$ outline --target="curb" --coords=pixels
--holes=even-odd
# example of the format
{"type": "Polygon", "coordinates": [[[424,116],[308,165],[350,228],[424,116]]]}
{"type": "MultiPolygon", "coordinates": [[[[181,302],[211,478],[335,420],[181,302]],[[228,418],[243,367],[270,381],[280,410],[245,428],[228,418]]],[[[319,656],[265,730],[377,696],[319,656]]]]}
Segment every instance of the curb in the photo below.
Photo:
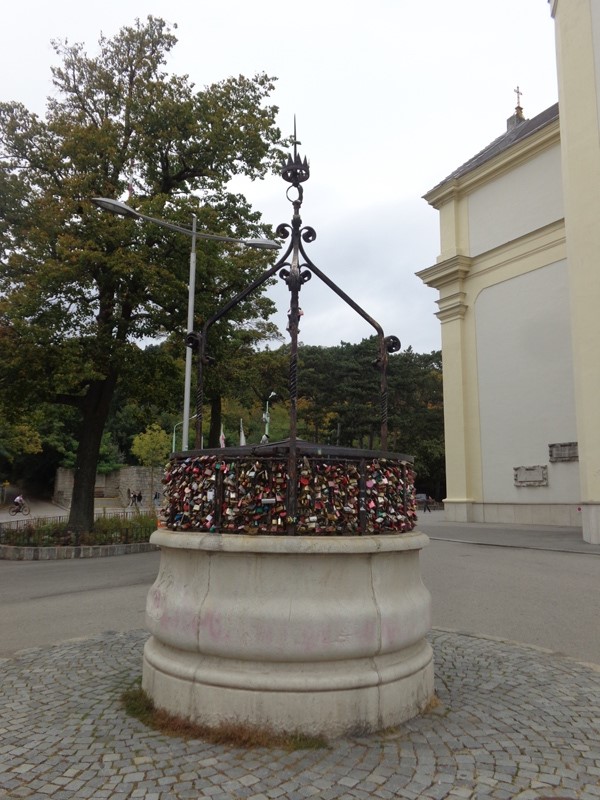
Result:
{"type": "Polygon", "coordinates": [[[546,552],[554,552],[568,554],[600,556],[600,548],[596,545],[590,545],[593,549],[589,550],[576,548],[570,548],[564,545],[556,546],[539,544],[519,543],[492,541],[485,541],[434,536],[430,534],[426,534],[431,541],[441,541],[487,547],[494,547],[531,550],[540,550],[546,552]]]}

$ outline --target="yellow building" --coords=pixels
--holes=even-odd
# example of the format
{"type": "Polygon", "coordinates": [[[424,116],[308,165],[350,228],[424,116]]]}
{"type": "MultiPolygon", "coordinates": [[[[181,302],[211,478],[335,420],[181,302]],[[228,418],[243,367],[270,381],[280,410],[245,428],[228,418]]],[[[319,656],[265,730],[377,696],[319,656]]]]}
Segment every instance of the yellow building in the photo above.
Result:
{"type": "Polygon", "coordinates": [[[447,476],[446,516],[449,520],[539,524],[582,525],[585,541],[600,542],[600,188],[600,4],[597,0],[550,0],[550,9],[555,21],[560,114],[558,104],[527,121],[518,105],[505,133],[424,196],[440,213],[441,252],[435,264],[417,274],[425,283],[439,291],[438,314],[442,328],[447,476]]]}

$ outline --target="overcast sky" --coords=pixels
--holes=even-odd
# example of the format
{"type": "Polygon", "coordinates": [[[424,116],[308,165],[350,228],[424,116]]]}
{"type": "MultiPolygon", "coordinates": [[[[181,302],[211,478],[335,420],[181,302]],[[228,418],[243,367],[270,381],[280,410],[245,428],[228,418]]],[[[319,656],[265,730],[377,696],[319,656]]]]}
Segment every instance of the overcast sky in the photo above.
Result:
{"type": "MultiPolygon", "coordinates": [[[[24,0],[3,6],[3,45],[0,51],[0,101],[18,100],[42,115],[51,90],[50,65],[58,63],[49,41],[56,38],[85,43],[88,54],[95,55],[99,32],[111,37],[123,26],[151,14],[177,24],[178,42],[168,63],[169,71],[188,74],[198,88],[233,75],[263,72],[279,78],[272,100],[280,109],[279,124],[285,135],[291,134],[296,113],[300,152],[310,160],[311,178],[305,186],[302,220],[317,230],[317,240],[306,248],[312,260],[404,346],[423,353],[441,347],[435,300],[438,293],[426,287],[413,273],[434,263],[439,251],[438,214],[420,198],[425,192],[503,132],[516,104],[515,87],[520,86],[525,117],[531,118],[557,101],[554,30],[547,0],[369,0],[305,0],[297,4],[271,0],[145,0],[112,0],[83,4],[78,0],[24,0]]],[[[300,338],[304,343],[328,345],[359,341],[373,330],[315,277],[303,287],[300,300],[303,311],[300,338]]],[[[290,222],[291,207],[285,198],[286,183],[274,175],[243,190],[268,223],[290,222]]],[[[278,322],[284,329],[289,295],[284,285],[271,291],[279,307],[278,322]]]]}

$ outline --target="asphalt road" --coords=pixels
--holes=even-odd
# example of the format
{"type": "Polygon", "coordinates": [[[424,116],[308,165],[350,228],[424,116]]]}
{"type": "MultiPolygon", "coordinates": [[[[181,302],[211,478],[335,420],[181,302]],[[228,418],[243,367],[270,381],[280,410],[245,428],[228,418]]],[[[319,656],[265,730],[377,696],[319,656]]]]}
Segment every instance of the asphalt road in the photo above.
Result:
{"type": "Polygon", "coordinates": [[[506,547],[483,546],[445,541],[433,541],[423,552],[421,561],[423,579],[433,597],[433,626],[535,645],[571,656],[578,660],[600,664],[600,556],[506,547]]]}
{"type": "MultiPolygon", "coordinates": [[[[433,626],[536,645],[600,665],[600,638],[598,634],[600,615],[600,556],[596,555],[514,547],[479,546],[475,544],[433,540],[422,554],[422,576],[433,597],[433,626]]],[[[21,649],[49,645],[73,638],[84,637],[107,631],[125,631],[144,627],[145,598],[158,570],[159,553],[154,552],[127,556],[69,561],[27,562],[0,561],[0,657],[6,657],[21,649]]]]}
{"type": "Polygon", "coordinates": [[[21,649],[37,646],[45,646],[69,639],[89,636],[106,631],[124,631],[144,627],[146,595],[157,574],[160,556],[157,551],[116,557],[62,561],[0,561],[0,657],[5,657],[21,649]]]}

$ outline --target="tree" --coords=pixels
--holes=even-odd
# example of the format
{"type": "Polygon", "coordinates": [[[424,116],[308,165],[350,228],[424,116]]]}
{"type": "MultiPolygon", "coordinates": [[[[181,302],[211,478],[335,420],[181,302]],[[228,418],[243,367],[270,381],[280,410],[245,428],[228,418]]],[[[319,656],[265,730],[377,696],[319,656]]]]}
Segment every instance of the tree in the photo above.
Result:
{"type": "Polygon", "coordinates": [[[391,440],[394,448],[414,456],[418,484],[421,489],[437,498],[443,497],[445,490],[445,466],[442,367],[441,351],[436,351],[426,354],[417,354],[410,348],[402,353],[394,355],[390,360],[389,400],[391,440]]]}
{"type": "MultiPolygon", "coordinates": [[[[335,347],[302,346],[299,350],[299,422],[310,438],[333,444],[374,448],[380,445],[379,371],[376,364],[377,346],[375,337],[370,337],[357,344],[342,343],[335,347]]],[[[420,486],[436,497],[443,496],[445,484],[442,372],[441,353],[417,354],[410,347],[407,351],[391,354],[388,366],[388,448],[413,456],[420,486]]]]}
{"type": "Polygon", "coordinates": [[[4,418],[0,418],[0,457],[8,461],[12,461],[17,453],[23,453],[30,454],[40,452],[42,448],[41,441],[38,431],[32,425],[27,422],[10,422],[4,418]]]}
{"type": "Polygon", "coordinates": [[[378,352],[378,347],[375,337],[370,337],[357,344],[342,343],[335,347],[301,346],[299,353],[299,392],[305,401],[302,405],[302,416],[308,429],[314,431],[314,438],[318,439],[322,435],[326,440],[348,446],[373,447],[380,430],[380,374],[375,363],[378,352]]]}
{"type": "Polygon", "coordinates": [[[154,468],[164,463],[170,451],[170,439],[168,435],[159,425],[155,423],[147,427],[144,433],[138,435],[134,438],[132,446],[132,452],[138,459],[143,466],[147,466],[151,468],[150,491],[148,500],[150,507],[152,507],[154,488],[154,468]]]}
{"type": "MultiPolygon", "coordinates": [[[[56,96],[49,100],[44,120],[17,103],[0,103],[0,323],[3,340],[19,343],[3,350],[9,355],[2,363],[3,377],[20,396],[70,405],[79,412],[78,446],[69,525],[75,529],[88,529],[93,521],[93,491],[99,450],[112,399],[125,374],[145,359],[140,340],[170,331],[185,332],[189,240],[164,229],[115,217],[95,209],[88,200],[94,196],[121,197],[130,186],[130,202],[144,213],[188,223],[192,211],[210,231],[243,238],[268,232],[243,198],[227,191],[228,180],[240,174],[259,179],[278,162],[280,133],[274,123],[277,107],[266,105],[274,80],[263,74],[228,79],[197,92],[186,76],[167,76],[162,65],[177,40],[163,20],[153,17],[121,30],[113,39],[99,38],[99,55],[90,58],[80,44],[52,43],[63,64],[52,69],[56,96]]],[[[265,268],[268,255],[205,241],[199,252],[196,303],[197,325],[265,268]]],[[[244,302],[214,336],[227,337],[233,326],[270,316],[272,305],[258,293],[244,302]]]]}

